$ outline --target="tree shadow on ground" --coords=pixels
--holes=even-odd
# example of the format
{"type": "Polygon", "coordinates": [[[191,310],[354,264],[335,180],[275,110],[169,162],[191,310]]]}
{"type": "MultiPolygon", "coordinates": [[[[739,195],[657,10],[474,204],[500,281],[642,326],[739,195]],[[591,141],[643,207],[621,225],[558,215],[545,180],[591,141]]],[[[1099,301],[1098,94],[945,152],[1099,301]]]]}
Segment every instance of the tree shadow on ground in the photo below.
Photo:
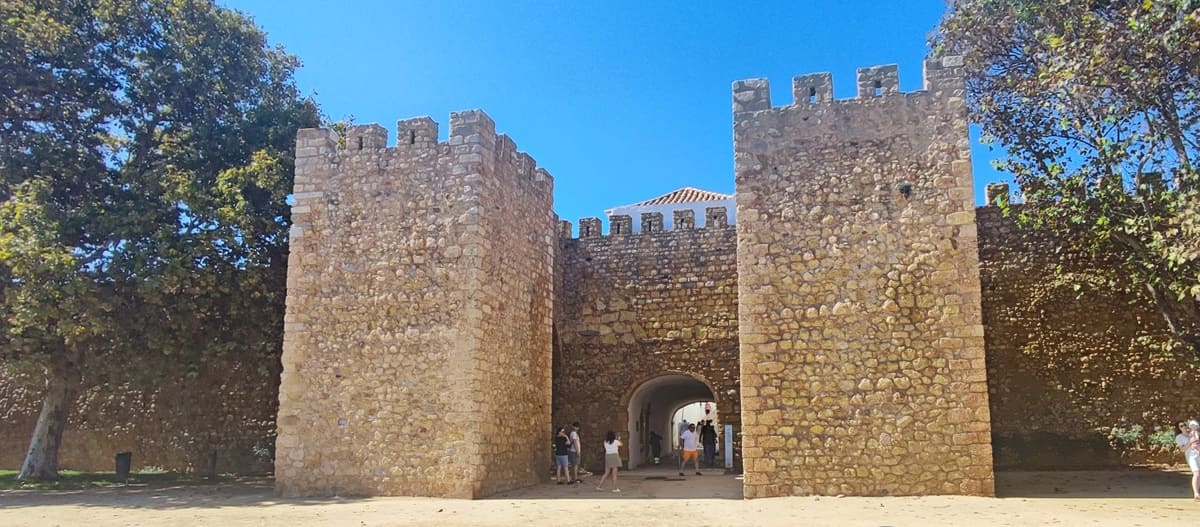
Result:
{"type": "Polygon", "coordinates": [[[259,507],[279,504],[288,506],[319,505],[357,500],[362,497],[294,498],[276,498],[273,493],[273,479],[268,477],[251,477],[247,478],[228,478],[217,482],[158,485],[149,483],[67,490],[14,490],[0,491],[0,510],[48,506],[70,506],[127,509],[220,508],[233,507],[259,507]]]}
{"type": "Polygon", "coordinates": [[[1146,498],[1190,498],[1190,471],[1157,467],[1131,467],[1124,469],[1102,470],[1054,471],[1015,471],[1009,470],[996,472],[996,496],[1003,498],[1109,498],[1113,499],[1146,498]]]}
{"type": "MultiPolygon", "coordinates": [[[[0,491],[0,510],[56,506],[127,510],[209,509],[221,508],[324,505],[357,502],[364,497],[278,498],[273,495],[273,480],[268,477],[255,478],[235,478],[213,483],[159,486],[148,484],[68,490],[16,490],[0,491]]],[[[1190,499],[1190,474],[1185,470],[1153,468],[1131,468],[1116,470],[1090,471],[1001,471],[996,473],[997,497],[1004,498],[1073,499],[1190,499]]],[[[740,475],[727,475],[718,469],[704,471],[703,477],[690,472],[683,478],[673,469],[640,470],[620,473],[618,483],[622,491],[596,490],[599,475],[584,476],[584,483],[575,485],[557,485],[551,482],[497,494],[484,499],[500,501],[644,499],[679,500],[742,500],[742,480],[740,475]]]]}

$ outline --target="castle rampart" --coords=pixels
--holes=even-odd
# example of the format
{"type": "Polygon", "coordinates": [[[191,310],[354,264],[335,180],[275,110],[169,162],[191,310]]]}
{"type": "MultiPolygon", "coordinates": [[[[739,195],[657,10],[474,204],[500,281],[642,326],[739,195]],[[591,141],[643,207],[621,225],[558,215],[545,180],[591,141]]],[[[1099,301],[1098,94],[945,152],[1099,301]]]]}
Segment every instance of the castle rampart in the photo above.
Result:
{"type": "Polygon", "coordinates": [[[993,494],[993,484],[976,235],[963,82],[958,58],[927,60],[924,91],[900,94],[895,66],[859,69],[857,99],[833,100],[829,74],[804,75],[793,81],[794,104],[771,109],[769,84],[764,78],[737,82],[733,85],[739,282],[739,332],[741,348],[745,475],[745,497],[816,494],[993,494]]]}
{"type": "MultiPolygon", "coordinates": [[[[594,217],[580,218],[579,225],[578,239],[611,236],[640,236],[644,234],[660,234],[666,232],[696,230],[694,210],[684,209],[673,211],[672,229],[664,228],[663,215],[659,212],[642,213],[640,219],[642,227],[641,232],[634,232],[630,227],[634,220],[630,215],[613,215],[609,217],[609,232],[605,235],[600,218],[594,217]]],[[[728,213],[726,207],[707,207],[706,212],[706,224],[698,229],[722,229],[729,226],[728,213]]],[[[560,238],[573,239],[573,227],[570,221],[560,220],[560,238]]]]}
{"type": "Polygon", "coordinates": [[[300,130],[298,151],[276,457],[277,492],[288,496],[318,494],[380,494],[472,497],[539,482],[550,458],[544,434],[549,427],[551,276],[556,224],[551,208],[552,178],[506,136],[496,134],[493,121],[480,110],[452,114],[449,140],[437,143],[437,124],[427,117],[400,121],[396,146],[388,149],[385,129],[376,125],[352,126],[341,140],[330,130],[300,130]],[[502,416],[515,414],[523,418],[501,422],[502,416]]]}
{"type": "MultiPolygon", "coordinates": [[[[736,230],[731,226],[711,226],[698,229],[684,228],[676,221],[676,229],[629,234],[622,229],[626,222],[609,220],[615,231],[601,236],[598,218],[581,219],[581,236],[573,240],[567,227],[559,244],[562,279],[555,316],[557,334],[554,415],[556,424],[580,421],[587,426],[584,465],[600,469],[603,461],[600,439],[607,430],[620,431],[627,445],[621,455],[631,467],[650,461],[649,435],[652,431],[663,438],[663,452],[670,450],[677,434],[667,428],[675,407],[697,401],[717,401],[720,423],[733,425],[738,434],[741,428],[737,328],[736,230]],[[674,380],[674,385],[649,390],[663,379],[674,380]],[[649,397],[634,397],[634,393],[655,392],[649,397]]],[[[740,436],[736,436],[734,453],[740,452],[740,436]]],[[[733,462],[740,467],[740,454],[733,462]]]]}
{"type": "MultiPolygon", "coordinates": [[[[1178,460],[1177,451],[1157,450],[1143,441],[1113,445],[1108,435],[1112,427],[1142,426],[1144,434],[1187,415],[1200,404],[1188,358],[1166,355],[1142,340],[1166,334],[1158,315],[1131,285],[1127,294],[1093,287],[1087,278],[1112,267],[1104,258],[1062,250],[1065,242],[1049,234],[1020,228],[993,207],[976,208],[980,247],[982,300],[986,336],[990,415],[996,469],[1068,469],[1111,468],[1131,462],[1169,463],[1178,460]],[[1061,266],[1070,274],[1058,275],[1053,270],[1061,266]]],[[[110,470],[114,451],[133,450],[134,470],[147,465],[182,471],[201,470],[208,452],[215,450],[220,472],[251,473],[259,469],[255,457],[274,428],[278,378],[257,370],[257,363],[234,361],[207,368],[195,379],[148,386],[143,378],[112,385],[107,377],[90,381],[71,412],[60,460],[63,466],[78,470],[110,470]],[[121,422],[119,430],[103,424],[121,422]]],[[[585,446],[595,448],[603,427],[614,426],[632,436],[618,386],[656,379],[682,365],[692,365],[695,377],[714,379],[723,421],[725,403],[738,401],[725,386],[739,387],[736,373],[730,383],[718,367],[737,367],[728,357],[730,346],[705,346],[646,374],[641,361],[655,360],[657,348],[604,348],[637,357],[627,365],[625,355],[590,357],[572,350],[569,363],[563,364],[564,347],[556,346],[554,375],[571,375],[570,381],[555,381],[555,423],[585,421],[585,446]],[[607,379],[612,391],[605,403],[588,406],[587,378],[607,379]]],[[[572,283],[602,290],[596,268],[614,269],[622,258],[641,262],[641,249],[682,253],[673,265],[684,265],[692,257],[712,258],[737,252],[733,239],[702,250],[707,245],[670,231],[663,237],[631,235],[612,252],[613,240],[566,241],[599,244],[585,255],[579,246],[571,249],[572,283]]],[[[22,375],[0,377],[0,410],[12,425],[0,430],[0,466],[19,466],[40,407],[37,390],[22,389],[22,375]]],[[[577,346],[578,342],[599,341],[586,326],[565,320],[558,307],[555,324],[582,328],[558,337],[572,341],[575,350],[600,349],[577,346]]],[[[736,313],[736,295],[716,291],[709,312],[736,313]]],[[[624,264],[626,271],[606,271],[607,275],[635,276],[632,264],[624,264]]],[[[566,294],[574,303],[597,295],[566,294]]],[[[561,293],[562,259],[554,288],[561,293]]],[[[602,459],[593,450],[584,462],[602,459]]],[[[654,299],[653,292],[639,290],[644,299],[654,299]]],[[[568,228],[560,238],[572,238],[568,228]]]]}

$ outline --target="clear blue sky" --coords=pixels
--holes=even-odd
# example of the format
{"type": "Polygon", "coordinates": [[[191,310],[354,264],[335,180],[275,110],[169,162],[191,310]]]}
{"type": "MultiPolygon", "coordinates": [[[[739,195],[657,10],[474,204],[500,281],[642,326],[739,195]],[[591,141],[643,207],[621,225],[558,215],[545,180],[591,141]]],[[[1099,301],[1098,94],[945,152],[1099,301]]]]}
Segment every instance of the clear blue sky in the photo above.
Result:
{"type": "MultiPolygon", "coordinates": [[[[397,119],[429,114],[439,123],[445,138],[450,112],[481,107],[496,121],[498,131],[508,134],[555,176],[555,210],[566,220],[602,215],[605,208],[641,201],[686,185],[730,194],[733,190],[731,82],[744,78],[769,77],[775,105],[790,104],[790,79],[797,74],[832,71],[837,98],[853,97],[855,68],[897,62],[903,91],[919,90],[927,38],[945,9],[944,0],[796,2],[570,2],[357,1],[338,4],[325,1],[223,0],[222,4],[250,15],[267,32],[270,43],[281,45],[305,62],[297,77],[301,89],[315,95],[326,114],[335,119],[353,115],[357,123],[381,123],[393,136],[397,119]]],[[[988,166],[989,152],[978,145],[974,153],[977,202],[982,200],[984,183],[1002,178],[988,166]]]]}

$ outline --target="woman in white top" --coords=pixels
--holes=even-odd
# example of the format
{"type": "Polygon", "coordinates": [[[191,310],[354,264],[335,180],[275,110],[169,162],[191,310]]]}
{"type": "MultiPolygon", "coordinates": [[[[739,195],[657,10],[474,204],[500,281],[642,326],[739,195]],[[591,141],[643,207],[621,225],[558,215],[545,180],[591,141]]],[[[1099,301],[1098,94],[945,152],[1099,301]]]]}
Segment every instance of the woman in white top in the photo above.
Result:
{"type": "Polygon", "coordinates": [[[1192,472],[1191,487],[1194,499],[1200,500],[1200,422],[1192,420],[1186,423],[1179,423],[1177,427],[1179,434],[1175,437],[1177,446],[1184,456],[1192,472]]]}
{"type": "Polygon", "coordinates": [[[619,439],[619,434],[608,430],[604,443],[605,453],[605,472],[597,487],[597,490],[602,490],[604,480],[611,474],[614,487],[613,492],[621,492],[617,485],[617,475],[621,462],[619,449],[622,443],[619,439]]]}

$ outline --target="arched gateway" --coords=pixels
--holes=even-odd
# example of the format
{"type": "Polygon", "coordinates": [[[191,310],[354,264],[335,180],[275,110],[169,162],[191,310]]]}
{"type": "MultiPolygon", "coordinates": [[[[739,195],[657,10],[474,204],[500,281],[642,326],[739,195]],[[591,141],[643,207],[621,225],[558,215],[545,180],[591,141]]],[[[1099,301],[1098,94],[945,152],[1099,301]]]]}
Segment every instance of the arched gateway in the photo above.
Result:
{"type": "Polygon", "coordinates": [[[622,401],[627,420],[627,467],[636,468],[653,461],[651,444],[653,435],[658,435],[662,453],[673,451],[672,445],[677,441],[678,431],[671,417],[683,406],[698,402],[720,402],[716,393],[704,380],[685,374],[667,372],[633,383],[622,401]]]}
{"type": "MultiPolygon", "coordinates": [[[[744,494],[748,498],[800,494],[992,494],[993,488],[977,244],[961,62],[952,57],[926,61],[925,91],[901,94],[894,65],[859,70],[856,99],[836,101],[828,73],[796,77],[792,105],[774,108],[765,78],[734,83],[736,226],[723,207],[676,210],[668,223],[660,211],[611,216],[607,235],[596,217],[581,220],[578,238],[551,211],[552,179],[480,110],[452,114],[449,140],[438,143],[437,125],[429,117],[401,121],[396,147],[387,148],[386,131],[376,125],[352,127],[342,141],[330,130],[301,130],[298,141],[276,463],[277,490],[285,496],[344,493],[476,497],[546,480],[553,424],[583,423],[584,464],[600,464],[600,440],[607,429],[639,433],[653,422],[658,399],[680,402],[698,397],[700,384],[721,404],[722,421],[735,427],[734,466],[745,469],[744,494]]],[[[644,455],[639,438],[631,438],[623,458],[635,465],[644,455]]]]}

